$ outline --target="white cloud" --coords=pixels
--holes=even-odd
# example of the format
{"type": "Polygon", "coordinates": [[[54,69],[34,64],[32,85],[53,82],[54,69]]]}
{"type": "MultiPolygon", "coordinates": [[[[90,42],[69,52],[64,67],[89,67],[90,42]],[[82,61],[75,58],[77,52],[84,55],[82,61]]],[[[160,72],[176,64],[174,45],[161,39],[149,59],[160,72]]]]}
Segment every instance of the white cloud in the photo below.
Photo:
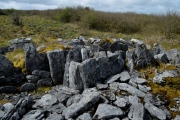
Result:
{"type": "Polygon", "coordinates": [[[180,4],[179,0],[106,0],[108,1],[102,0],[0,0],[0,8],[3,9],[11,8],[20,9],[37,9],[41,10],[48,9],[53,9],[61,7],[65,7],[69,6],[73,7],[81,5],[82,6],[87,6],[92,8],[96,10],[106,11],[115,12],[128,12],[147,13],[164,13],[169,9],[174,10],[180,12],[180,4]]]}

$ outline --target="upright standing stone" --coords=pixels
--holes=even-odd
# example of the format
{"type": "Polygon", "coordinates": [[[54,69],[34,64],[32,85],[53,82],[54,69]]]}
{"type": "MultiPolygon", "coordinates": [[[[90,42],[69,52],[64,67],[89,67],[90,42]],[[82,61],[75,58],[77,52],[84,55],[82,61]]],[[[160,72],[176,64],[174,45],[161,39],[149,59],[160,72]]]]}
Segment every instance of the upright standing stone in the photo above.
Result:
{"type": "Polygon", "coordinates": [[[4,55],[0,54],[0,76],[12,76],[14,73],[15,69],[13,65],[4,55]]]}
{"type": "Polygon", "coordinates": [[[32,71],[37,70],[45,70],[49,71],[49,67],[48,63],[47,56],[46,54],[39,54],[36,49],[33,45],[30,45],[27,50],[26,52],[25,63],[26,70],[28,73],[32,73],[32,71]]]}
{"type": "Polygon", "coordinates": [[[64,72],[63,85],[65,86],[69,86],[69,69],[70,63],[71,61],[80,62],[82,61],[81,50],[82,49],[78,47],[76,48],[75,48],[69,51],[69,52],[66,58],[65,71],[64,72]]]}
{"type": "Polygon", "coordinates": [[[65,65],[65,61],[64,52],[60,50],[53,50],[55,51],[51,51],[47,52],[47,56],[49,61],[49,65],[52,79],[54,84],[56,85],[60,83],[63,83],[63,78],[65,65]]]}
{"type": "Polygon", "coordinates": [[[70,63],[69,72],[69,87],[74,89],[81,90],[83,89],[83,85],[82,80],[80,76],[79,69],[78,71],[78,66],[81,64],[73,61],[70,63]]]}
{"type": "Polygon", "coordinates": [[[87,88],[95,86],[95,85],[98,79],[99,80],[100,78],[98,65],[96,59],[88,59],[84,61],[83,60],[82,64],[79,65],[79,69],[80,75],[82,79],[83,83],[83,87],[84,89],[87,88]]]}

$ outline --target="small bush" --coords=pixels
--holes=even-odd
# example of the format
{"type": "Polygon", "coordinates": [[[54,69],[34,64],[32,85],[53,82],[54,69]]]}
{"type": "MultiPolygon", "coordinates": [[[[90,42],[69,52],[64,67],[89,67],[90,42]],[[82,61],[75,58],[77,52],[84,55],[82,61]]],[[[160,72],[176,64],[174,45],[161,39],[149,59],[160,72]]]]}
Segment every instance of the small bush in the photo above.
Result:
{"type": "Polygon", "coordinates": [[[95,28],[96,26],[96,22],[97,18],[93,11],[91,12],[87,12],[87,14],[83,14],[85,15],[81,17],[80,21],[81,21],[79,25],[80,25],[81,29],[81,35],[86,35],[84,36],[89,35],[89,30],[95,28]]]}
{"type": "Polygon", "coordinates": [[[65,8],[64,10],[60,11],[61,12],[57,14],[56,17],[56,18],[62,22],[67,23],[68,23],[72,20],[71,19],[73,13],[73,9],[69,7],[65,8]]]}
{"type": "Polygon", "coordinates": [[[20,16],[17,12],[13,12],[11,15],[11,19],[13,20],[13,24],[18,26],[22,25],[22,19],[21,21],[20,16]]]}

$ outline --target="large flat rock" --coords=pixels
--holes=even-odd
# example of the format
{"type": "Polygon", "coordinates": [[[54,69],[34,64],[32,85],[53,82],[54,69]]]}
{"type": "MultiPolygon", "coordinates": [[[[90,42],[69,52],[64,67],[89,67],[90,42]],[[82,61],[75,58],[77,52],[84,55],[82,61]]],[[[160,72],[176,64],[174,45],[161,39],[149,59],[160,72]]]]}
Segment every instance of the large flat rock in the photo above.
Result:
{"type": "Polygon", "coordinates": [[[133,87],[130,85],[126,83],[120,83],[119,85],[119,89],[122,90],[126,91],[131,94],[134,95],[138,96],[139,97],[145,97],[146,94],[140,90],[136,89],[138,88],[133,87]]]}
{"type": "Polygon", "coordinates": [[[43,96],[42,95],[41,99],[36,102],[33,106],[33,108],[40,108],[38,107],[43,108],[45,108],[43,109],[49,108],[56,103],[57,103],[57,98],[53,95],[47,94],[43,96]]]}
{"type": "Polygon", "coordinates": [[[98,101],[100,97],[99,93],[97,92],[88,92],[84,93],[82,98],[81,98],[79,102],[72,104],[71,106],[67,107],[67,109],[63,111],[63,115],[65,116],[65,119],[73,118],[79,116],[77,115],[81,114],[88,109],[97,102],[98,102],[98,101]]]}
{"type": "Polygon", "coordinates": [[[145,103],[145,107],[152,116],[161,120],[166,120],[166,113],[162,110],[150,103],[145,103]]]}
{"type": "Polygon", "coordinates": [[[109,119],[117,117],[121,117],[125,114],[123,112],[120,108],[107,104],[99,104],[97,109],[93,117],[95,119],[99,119],[97,120],[104,119],[109,119]]]}
{"type": "Polygon", "coordinates": [[[145,110],[143,104],[139,103],[135,103],[137,104],[132,104],[130,108],[130,110],[128,114],[129,119],[136,120],[144,120],[145,110]]]}

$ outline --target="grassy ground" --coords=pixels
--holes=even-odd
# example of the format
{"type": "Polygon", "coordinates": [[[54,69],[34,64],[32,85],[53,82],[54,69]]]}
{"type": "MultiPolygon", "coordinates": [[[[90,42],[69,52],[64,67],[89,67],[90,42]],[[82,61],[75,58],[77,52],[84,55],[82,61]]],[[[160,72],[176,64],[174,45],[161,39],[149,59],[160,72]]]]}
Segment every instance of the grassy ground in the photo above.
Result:
{"type": "Polygon", "coordinates": [[[46,45],[52,45],[56,43],[57,39],[58,38],[62,38],[68,40],[70,40],[82,35],[86,32],[85,36],[86,38],[93,37],[105,38],[109,36],[111,36],[118,39],[121,38],[125,38],[123,39],[129,40],[133,38],[139,39],[152,46],[154,42],[156,42],[162,45],[165,49],[169,49],[176,48],[180,50],[180,35],[175,35],[174,39],[169,39],[165,38],[162,34],[156,35],[158,34],[146,34],[142,33],[132,34],[126,34],[109,32],[105,32],[94,30],[86,30],[82,29],[75,23],[61,23],[46,17],[34,16],[25,16],[21,17],[22,21],[22,26],[17,26],[12,24],[12,19],[8,16],[0,16],[0,46],[2,46],[9,45],[8,41],[19,37],[30,37],[32,38],[34,43],[38,46],[43,44],[46,45]]]}

